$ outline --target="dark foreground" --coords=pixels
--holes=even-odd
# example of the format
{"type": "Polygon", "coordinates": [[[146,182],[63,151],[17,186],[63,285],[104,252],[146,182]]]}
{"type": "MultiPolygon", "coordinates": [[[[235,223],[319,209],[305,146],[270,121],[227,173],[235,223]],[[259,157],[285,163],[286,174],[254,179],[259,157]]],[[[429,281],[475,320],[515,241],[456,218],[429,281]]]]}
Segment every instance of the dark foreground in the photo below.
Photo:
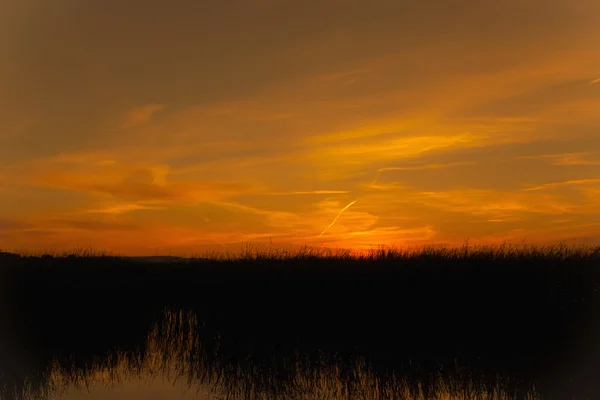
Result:
{"type": "Polygon", "coordinates": [[[191,384],[213,385],[219,395],[247,399],[325,398],[323,386],[332,390],[333,398],[364,399],[441,398],[442,394],[455,398],[568,399],[600,398],[600,385],[596,383],[600,369],[600,249],[556,247],[538,249],[490,248],[446,250],[429,249],[413,254],[382,251],[369,258],[304,254],[281,256],[259,255],[233,260],[186,260],[179,262],[162,262],[103,257],[20,257],[0,254],[0,320],[0,399],[50,398],[61,386],[76,384],[99,370],[111,371],[124,366],[139,373],[158,359],[160,368],[175,370],[191,384]]]}

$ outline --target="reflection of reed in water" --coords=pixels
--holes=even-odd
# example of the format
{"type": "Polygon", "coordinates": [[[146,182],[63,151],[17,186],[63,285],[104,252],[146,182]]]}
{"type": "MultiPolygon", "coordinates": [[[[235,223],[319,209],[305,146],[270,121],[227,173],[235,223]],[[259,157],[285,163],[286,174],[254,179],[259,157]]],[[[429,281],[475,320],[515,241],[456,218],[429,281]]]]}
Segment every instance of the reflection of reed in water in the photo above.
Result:
{"type": "MultiPolygon", "coordinates": [[[[148,336],[145,349],[134,352],[114,352],[103,358],[97,358],[83,367],[56,360],[52,365],[44,385],[38,388],[26,384],[15,397],[23,399],[54,397],[71,390],[90,390],[102,386],[119,384],[131,380],[151,381],[158,378],[203,392],[210,391],[218,398],[237,399],[445,399],[512,399],[509,382],[498,376],[491,380],[459,365],[437,365],[437,369],[407,360],[402,370],[387,371],[378,369],[368,357],[348,357],[337,354],[328,354],[317,351],[309,354],[300,351],[282,353],[276,349],[247,354],[244,358],[222,351],[218,337],[213,341],[202,342],[202,324],[193,312],[165,312],[164,320],[156,324],[148,336]]],[[[524,399],[537,399],[533,386],[529,393],[521,393],[524,399]]]]}

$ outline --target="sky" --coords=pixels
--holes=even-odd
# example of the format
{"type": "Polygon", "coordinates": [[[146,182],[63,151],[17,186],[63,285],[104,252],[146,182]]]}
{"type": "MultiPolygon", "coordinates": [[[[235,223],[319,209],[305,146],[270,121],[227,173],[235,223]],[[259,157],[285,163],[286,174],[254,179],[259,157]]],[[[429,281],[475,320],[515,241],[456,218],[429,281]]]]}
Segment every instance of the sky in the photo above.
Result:
{"type": "Polygon", "coordinates": [[[213,0],[101,0],[0,0],[0,250],[36,252],[90,249],[128,255],[184,254],[238,250],[249,245],[294,249],[304,246],[354,249],[449,244],[547,243],[561,241],[600,245],[600,3],[596,0],[457,0],[453,1],[359,0],[213,0]]]}

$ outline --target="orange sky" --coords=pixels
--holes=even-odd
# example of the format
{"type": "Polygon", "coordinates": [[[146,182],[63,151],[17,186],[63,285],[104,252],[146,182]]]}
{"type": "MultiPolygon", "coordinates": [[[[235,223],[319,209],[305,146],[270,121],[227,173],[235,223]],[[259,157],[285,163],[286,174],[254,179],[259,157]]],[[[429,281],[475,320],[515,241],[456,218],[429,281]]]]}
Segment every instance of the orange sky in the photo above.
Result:
{"type": "Polygon", "coordinates": [[[102,0],[0,0],[0,249],[40,251],[88,247],[125,254],[179,254],[239,248],[240,243],[270,243],[280,247],[304,245],[357,248],[381,245],[419,245],[425,243],[482,243],[574,240],[600,245],[600,1],[592,0],[423,1],[259,0],[230,1],[102,0]],[[328,228],[344,207],[353,202],[328,228]]]}

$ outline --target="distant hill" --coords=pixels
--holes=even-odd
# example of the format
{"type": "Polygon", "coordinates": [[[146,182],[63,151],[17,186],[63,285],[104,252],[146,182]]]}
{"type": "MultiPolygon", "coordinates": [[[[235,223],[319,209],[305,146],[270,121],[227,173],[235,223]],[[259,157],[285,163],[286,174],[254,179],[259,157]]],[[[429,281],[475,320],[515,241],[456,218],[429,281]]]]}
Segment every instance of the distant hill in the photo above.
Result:
{"type": "Polygon", "coordinates": [[[151,263],[170,263],[183,262],[187,262],[191,259],[182,257],[174,256],[123,256],[118,258],[120,258],[136,262],[151,263]]]}
{"type": "MultiPolygon", "coordinates": [[[[130,261],[144,263],[172,263],[187,262],[191,260],[190,258],[186,258],[177,256],[162,256],[114,256],[115,258],[124,259],[130,261]]],[[[17,253],[4,252],[0,251],[0,260],[15,259],[19,259],[23,257],[17,253]]],[[[36,256],[34,257],[61,258],[69,258],[75,256],[61,256],[43,255],[41,256],[36,256]]],[[[207,258],[194,258],[193,261],[206,260],[210,260],[207,258]]],[[[83,258],[90,257],[95,257],[93,256],[83,256],[83,258]]]]}
{"type": "MultiPolygon", "coordinates": [[[[172,263],[183,263],[192,261],[196,262],[201,261],[207,261],[211,258],[200,257],[194,258],[190,258],[174,256],[108,256],[134,262],[145,263],[167,264],[172,263]]],[[[19,259],[23,257],[19,254],[6,252],[7,251],[0,251],[0,262],[10,260],[19,259]]],[[[33,257],[53,258],[62,259],[60,258],[69,259],[72,257],[78,257],[74,255],[60,256],[54,256],[46,254],[44,255],[38,255],[33,257]]],[[[80,256],[83,258],[92,258],[95,256],[80,256]]]]}
{"type": "Polygon", "coordinates": [[[0,251],[0,259],[15,258],[20,258],[21,256],[17,254],[13,253],[0,251]]]}

